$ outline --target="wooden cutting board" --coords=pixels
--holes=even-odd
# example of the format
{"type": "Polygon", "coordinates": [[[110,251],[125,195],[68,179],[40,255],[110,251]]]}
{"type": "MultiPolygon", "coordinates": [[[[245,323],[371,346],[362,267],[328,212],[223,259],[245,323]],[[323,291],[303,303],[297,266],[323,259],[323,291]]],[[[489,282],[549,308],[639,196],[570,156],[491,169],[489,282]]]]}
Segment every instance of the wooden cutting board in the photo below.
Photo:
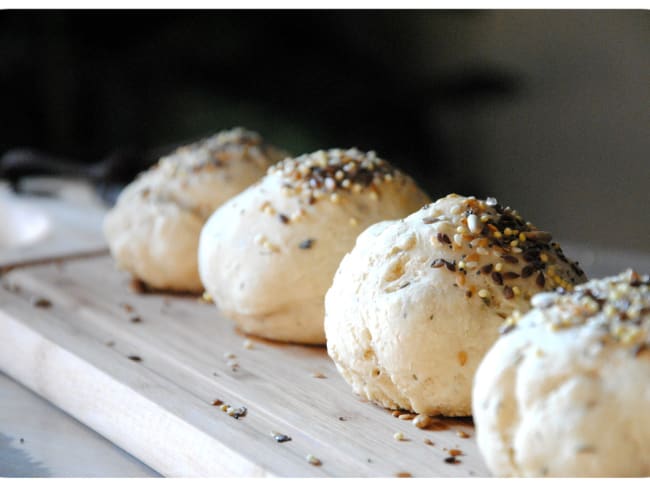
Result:
{"type": "Polygon", "coordinates": [[[471,421],[440,419],[428,430],[417,429],[411,422],[394,418],[389,411],[360,400],[337,373],[324,348],[277,344],[250,338],[252,348],[245,347],[247,339],[215,307],[188,296],[134,293],[128,286],[129,276],[116,270],[109,256],[94,256],[17,269],[4,274],[0,291],[0,369],[47,399],[161,473],[168,476],[337,476],[392,477],[404,472],[416,477],[488,475],[476,445],[471,421]],[[211,404],[217,399],[236,407],[246,406],[247,414],[237,420],[211,404]],[[277,443],[271,431],[291,436],[290,442],[277,443]],[[461,449],[455,464],[448,463],[449,449],[461,449]],[[310,453],[322,462],[318,467],[306,461],[310,453]],[[392,435],[402,431],[406,439],[398,442],[392,435]]]}

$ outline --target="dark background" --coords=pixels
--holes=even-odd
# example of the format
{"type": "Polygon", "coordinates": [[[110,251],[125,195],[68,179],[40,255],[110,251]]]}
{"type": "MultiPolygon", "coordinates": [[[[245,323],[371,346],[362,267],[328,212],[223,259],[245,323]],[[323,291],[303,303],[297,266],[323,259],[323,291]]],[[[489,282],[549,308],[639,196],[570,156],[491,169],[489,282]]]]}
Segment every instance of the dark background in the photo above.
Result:
{"type": "Polygon", "coordinates": [[[519,210],[525,217],[562,238],[607,247],[649,250],[650,116],[650,14],[639,11],[421,11],[116,12],[0,12],[0,154],[13,147],[31,147],[89,164],[122,149],[168,148],[239,124],[258,131],[268,140],[296,154],[321,148],[354,146],[377,150],[379,155],[410,172],[434,198],[453,192],[483,196],[491,195],[519,210]]]}

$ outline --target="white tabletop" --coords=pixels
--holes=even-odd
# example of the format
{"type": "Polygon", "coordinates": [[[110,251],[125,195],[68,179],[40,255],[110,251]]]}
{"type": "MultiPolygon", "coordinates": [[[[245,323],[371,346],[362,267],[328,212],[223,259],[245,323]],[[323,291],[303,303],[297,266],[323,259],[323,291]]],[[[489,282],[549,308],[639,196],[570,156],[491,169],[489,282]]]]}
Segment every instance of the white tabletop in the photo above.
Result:
{"type": "Polygon", "coordinates": [[[0,373],[0,477],[150,477],[158,474],[127,453],[40,397],[0,373]]]}

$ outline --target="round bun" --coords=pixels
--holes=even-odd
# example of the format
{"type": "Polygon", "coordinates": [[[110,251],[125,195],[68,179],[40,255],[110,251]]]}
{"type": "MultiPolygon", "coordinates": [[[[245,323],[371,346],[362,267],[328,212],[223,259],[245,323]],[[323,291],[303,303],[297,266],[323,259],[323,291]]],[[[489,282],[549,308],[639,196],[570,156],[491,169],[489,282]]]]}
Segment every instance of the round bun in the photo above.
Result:
{"type": "Polygon", "coordinates": [[[314,344],[324,344],[323,317],[324,313],[323,300],[341,258],[353,245],[358,234],[369,225],[382,220],[400,218],[430,201],[411,179],[371,152],[332,149],[285,160],[270,168],[266,177],[219,208],[209,219],[201,234],[199,250],[199,270],[204,286],[223,313],[235,320],[244,332],[280,341],[314,344]]]}
{"type": "Polygon", "coordinates": [[[107,215],[104,222],[104,233],[117,264],[154,289],[177,291],[199,292],[203,289],[198,275],[197,254],[199,234],[205,221],[219,205],[263,176],[267,168],[287,154],[263,143],[258,134],[239,128],[221,132],[207,139],[178,149],[174,153],[163,158],[124,189],[115,206],[107,215]]]}
{"type": "Polygon", "coordinates": [[[650,317],[650,277],[628,271],[620,275],[600,280],[593,280],[568,292],[538,294],[533,299],[533,309],[523,316],[513,315],[502,328],[503,334],[486,356],[477,371],[473,393],[474,418],[477,428],[477,441],[489,469],[497,476],[586,476],[591,477],[650,476],[650,317]]]}
{"type": "Polygon", "coordinates": [[[471,414],[471,389],[474,372],[484,354],[497,338],[499,325],[515,309],[528,309],[531,295],[561,285],[569,289],[574,283],[584,281],[583,273],[574,263],[570,263],[548,233],[540,231],[522,219],[516,211],[500,206],[493,198],[486,201],[454,195],[449,195],[401,220],[376,224],[360,235],[354,248],[342,261],[326,297],[325,326],[328,350],[338,369],[356,393],[387,408],[399,408],[429,415],[467,416],[471,414]]]}

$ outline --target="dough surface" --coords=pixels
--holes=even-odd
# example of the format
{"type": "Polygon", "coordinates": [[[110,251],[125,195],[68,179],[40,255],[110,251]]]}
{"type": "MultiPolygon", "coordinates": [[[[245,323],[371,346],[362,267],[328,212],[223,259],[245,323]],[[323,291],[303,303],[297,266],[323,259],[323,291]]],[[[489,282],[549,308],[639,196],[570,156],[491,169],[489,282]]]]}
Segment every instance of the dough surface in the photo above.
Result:
{"type": "Polygon", "coordinates": [[[571,292],[537,294],[532,301],[534,309],[522,316],[515,313],[504,325],[501,337],[486,356],[477,371],[473,393],[473,403],[478,445],[490,470],[497,476],[587,476],[591,477],[650,476],[650,278],[630,270],[620,275],[580,285],[571,292]]]}
{"type": "Polygon", "coordinates": [[[369,225],[382,220],[400,218],[427,203],[429,199],[410,178],[371,152],[364,152],[354,149],[331,149],[284,160],[271,168],[266,177],[219,208],[210,218],[202,231],[199,249],[199,268],[203,284],[221,311],[236,322],[245,332],[280,341],[311,344],[324,344],[323,318],[324,312],[323,300],[341,258],[351,249],[358,234],[369,225]]]}
{"type": "Polygon", "coordinates": [[[540,231],[523,220],[516,211],[501,206],[493,198],[486,201],[451,194],[401,220],[376,224],[360,235],[354,248],[342,260],[326,298],[325,326],[328,351],[340,372],[356,393],[387,408],[399,408],[429,415],[466,416],[471,414],[471,390],[473,375],[482,357],[497,338],[499,325],[514,309],[528,309],[530,297],[535,293],[561,286],[569,288],[586,278],[577,265],[568,261],[548,233],[540,231]]]}
{"type": "Polygon", "coordinates": [[[264,143],[259,135],[240,128],[219,133],[207,139],[180,148],[143,173],[122,191],[115,206],[106,216],[103,228],[111,253],[119,267],[128,271],[153,289],[188,292],[200,292],[203,288],[198,274],[197,257],[198,241],[201,229],[207,219],[218,206],[262,177],[269,166],[287,154],[264,143]]]}

